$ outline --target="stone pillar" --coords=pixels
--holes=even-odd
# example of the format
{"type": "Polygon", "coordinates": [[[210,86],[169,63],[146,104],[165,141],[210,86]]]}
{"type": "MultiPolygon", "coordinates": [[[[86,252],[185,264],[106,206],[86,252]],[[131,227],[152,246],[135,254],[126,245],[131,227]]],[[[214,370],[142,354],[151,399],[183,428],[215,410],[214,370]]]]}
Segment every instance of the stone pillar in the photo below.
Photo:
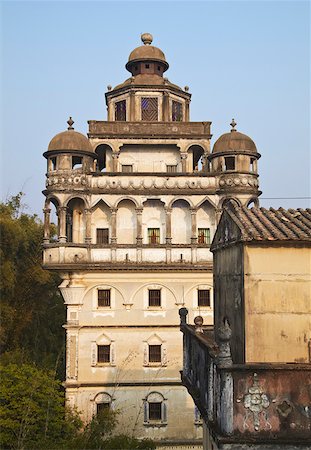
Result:
{"type": "Polygon", "coordinates": [[[136,236],[137,245],[141,246],[143,241],[142,230],[142,216],[143,208],[136,208],[135,211],[136,211],[137,223],[137,238],[136,236]]]}
{"type": "Polygon", "coordinates": [[[216,221],[217,226],[218,224],[219,223],[222,212],[222,208],[216,208],[215,213],[216,221]]]}
{"type": "Polygon", "coordinates": [[[120,152],[119,151],[117,152],[113,152],[112,155],[113,162],[112,169],[113,172],[117,172],[118,170],[118,160],[120,152]]]}
{"type": "Polygon", "coordinates": [[[169,207],[165,208],[166,216],[166,244],[171,244],[172,240],[171,231],[171,218],[172,208],[167,208],[169,207]]]}
{"type": "Polygon", "coordinates": [[[86,224],[85,242],[85,243],[90,244],[92,240],[91,235],[91,211],[88,209],[85,210],[86,224]]]}
{"type": "Polygon", "coordinates": [[[209,153],[205,152],[204,153],[202,156],[202,171],[205,172],[209,172],[209,165],[208,154],[209,153]]]}
{"type": "Polygon", "coordinates": [[[117,208],[111,208],[111,244],[115,244],[117,243],[116,224],[116,220],[117,208]]]}
{"type": "Polygon", "coordinates": [[[44,215],[44,234],[43,243],[49,243],[50,239],[50,215],[51,209],[46,207],[46,208],[43,209],[44,215]]]}
{"type": "Polygon", "coordinates": [[[188,122],[189,122],[190,118],[190,100],[186,100],[185,111],[185,121],[188,122]]]}
{"type": "Polygon", "coordinates": [[[62,243],[66,242],[67,241],[66,228],[66,219],[67,207],[61,206],[63,207],[58,207],[59,227],[59,242],[62,243]]]}
{"type": "Polygon", "coordinates": [[[180,153],[180,154],[182,166],[182,172],[187,172],[187,160],[188,154],[187,152],[184,152],[180,153]]]}
{"type": "Polygon", "coordinates": [[[109,98],[107,101],[107,113],[108,121],[114,121],[114,111],[112,106],[113,106],[111,101],[109,98]]]}
{"type": "Polygon", "coordinates": [[[131,91],[130,93],[129,102],[129,111],[128,118],[129,116],[129,121],[135,121],[135,109],[136,111],[135,104],[135,91],[131,91]]]}
{"type": "Polygon", "coordinates": [[[191,244],[196,244],[197,242],[197,218],[196,213],[197,215],[197,210],[196,208],[192,208],[190,209],[191,215],[191,244]]]}
{"type": "Polygon", "coordinates": [[[230,344],[232,333],[230,326],[227,320],[225,320],[223,325],[218,330],[218,337],[219,353],[217,359],[217,365],[219,369],[220,381],[219,385],[220,403],[220,414],[218,419],[221,431],[227,434],[231,434],[233,431],[233,384],[232,373],[225,369],[231,367],[232,363],[230,344]]]}
{"type": "Polygon", "coordinates": [[[169,96],[167,92],[164,92],[163,95],[162,113],[162,120],[166,122],[171,121],[171,119],[169,116],[169,96]]]}

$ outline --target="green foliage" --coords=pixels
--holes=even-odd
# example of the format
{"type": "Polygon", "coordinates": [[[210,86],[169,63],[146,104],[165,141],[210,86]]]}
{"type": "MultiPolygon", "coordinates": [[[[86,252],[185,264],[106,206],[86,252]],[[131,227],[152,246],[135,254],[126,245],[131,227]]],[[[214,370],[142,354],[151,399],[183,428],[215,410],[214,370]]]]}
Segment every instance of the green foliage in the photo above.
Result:
{"type": "Polygon", "coordinates": [[[0,349],[6,362],[28,362],[32,361],[50,368],[55,368],[63,360],[64,348],[64,331],[61,327],[65,320],[65,308],[57,287],[60,281],[57,275],[42,269],[42,253],[43,225],[36,215],[25,214],[22,210],[22,192],[5,202],[0,204],[0,235],[1,239],[0,256],[0,292],[2,305],[1,310],[0,349]]]}
{"type": "Polygon", "coordinates": [[[42,448],[51,449],[60,448],[66,445],[81,426],[81,420],[70,412],[65,410],[64,401],[64,394],[60,382],[54,379],[53,374],[30,365],[20,365],[10,364],[6,366],[0,365],[1,384],[0,389],[0,447],[4,449],[31,449],[42,448]]]}

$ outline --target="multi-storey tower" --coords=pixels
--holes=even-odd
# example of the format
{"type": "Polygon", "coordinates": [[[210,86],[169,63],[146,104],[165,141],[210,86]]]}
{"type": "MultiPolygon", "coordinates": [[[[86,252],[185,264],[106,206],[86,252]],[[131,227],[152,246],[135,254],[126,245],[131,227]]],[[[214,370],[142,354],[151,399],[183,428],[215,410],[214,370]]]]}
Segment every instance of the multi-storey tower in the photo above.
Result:
{"type": "Polygon", "coordinates": [[[162,51],[151,45],[152,36],[146,33],[142,37],[143,44],[131,53],[126,67],[131,73],[131,77],[113,89],[109,86],[106,95],[108,121],[89,121],[88,138],[73,130],[71,117],[68,130],[54,137],[44,155],[48,160],[45,213],[44,267],[58,271],[63,280],[60,286],[67,308],[67,351],[66,390],[69,403],[81,411],[86,421],[100,409],[110,406],[121,411],[120,420],[123,430],[134,431],[137,436],[183,442],[199,438],[201,432],[192,401],[180,381],[182,350],[178,311],[181,306],[187,306],[192,317],[199,315],[204,316],[204,323],[212,325],[213,314],[212,255],[209,250],[223,202],[230,198],[244,205],[258,198],[257,165],[258,153],[252,140],[234,129],[219,138],[210,153],[210,122],[189,122],[190,95],[186,86],[183,90],[162,76],[169,66],[162,51]],[[49,234],[50,208],[54,204],[58,217],[58,240],[51,242],[49,234]]]}

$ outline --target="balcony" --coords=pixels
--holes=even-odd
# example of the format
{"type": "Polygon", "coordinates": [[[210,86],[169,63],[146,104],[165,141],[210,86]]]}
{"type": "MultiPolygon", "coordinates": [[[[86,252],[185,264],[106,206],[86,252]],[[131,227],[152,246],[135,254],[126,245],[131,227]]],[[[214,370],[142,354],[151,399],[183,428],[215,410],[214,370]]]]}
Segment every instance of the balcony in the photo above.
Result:
{"type": "Polygon", "coordinates": [[[230,331],[224,327],[222,334],[222,340],[218,346],[213,340],[213,333],[204,329],[197,317],[197,326],[187,325],[186,320],[187,309],[182,308],[180,312],[184,346],[184,359],[182,375],[182,381],[194,400],[207,426],[209,436],[219,443],[246,445],[253,444],[261,444],[280,445],[284,445],[288,449],[297,444],[310,443],[310,423],[311,413],[310,402],[311,364],[276,364],[270,363],[258,364],[232,364],[229,345],[230,331]]]}
{"type": "Polygon", "coordinates": [[[180,139],[184,138],[197,139],[210,139],[211,137],[210,130],[211,122],[140,122],[98,121],[92,120],[88,122],[89,126],[89,130],[88,134],[89,138],[139,138],[144,139],[157,138],[180,139]]]}

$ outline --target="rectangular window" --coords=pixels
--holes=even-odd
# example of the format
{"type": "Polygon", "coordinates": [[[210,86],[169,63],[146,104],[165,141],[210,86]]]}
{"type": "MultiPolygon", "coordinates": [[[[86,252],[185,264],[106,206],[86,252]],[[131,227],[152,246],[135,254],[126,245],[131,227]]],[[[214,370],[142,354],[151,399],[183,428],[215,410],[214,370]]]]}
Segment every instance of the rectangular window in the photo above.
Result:
{"type": "Polygon", "coordinates": [[[97,228],[96,231],[96,243],[99,244],[108,244],[109,242],[109,229],[107,228],[97,228]]]}
{"type": "Polygon", "coordinates": [[[161,290],[159,289],[149,289],[149,307],[161,307],[161,290]]]}
{"type": "Polygon", "coordinates": [[[210,244],[210,229],[208,228],[199,228],[198,231],[198,243],[201,244],[210,244]]]}
{"type": "Polygon", "coordinates": [[[50,165],[50,170],[56,170],[56,157],[53,157],[49,159],[51,166],[50,165]]]}
{"type": "Polygon", "coordinates": [[[165,166],[167,167],[167,173],[176,173],[177,171],[177,165],[169,165],[165,166]]]}
{"type": "Polygon", "coordinates": [[[98,292],[98,306],[101,307],[110,307],[111,305],[111,290],[109,289],[99,289],[98,292]]]}
{"type": "Polygon", "coordinates": [[[150,402],[148,403],[149,409],[149,420],[152,421],[158,421],[162,420],[162,402],[150,402]]]}
{"type": "Polygon", "coordinates": [[[225,157],[225,170],[235,170],[235,157],[231,157],[231,156],[229,157],[225,157]]]}
{"type": "Polygon", "coordinates": [[[72,159],[72,169],[77,169],[82,168],[83,158],[78,156],[73,156],[72,159]]]}
{"type": "Polygon", "coordinates": [[[104,414],[108,412],[110,410],[111,404],[107,402],[103,402],[105,403],[98,403],[97,406],[97,414],[104,414]]]}
{"type": "Polygon", "coordinates": [[[204,289],[199,289],[198,292],[198,307],[210,307],[210,290],[204,289]]]}
{"type": "Polygon", "coordinates": [[[152,363],[157,362],[161,362],[161,345],[149,345],[149,362],[152,363]]]}
{"type": "Polygon", "coordinates": [[[160,244],[160,228],[148,228],[148,243],[151,244],[160,244]]]}
{"type": "Polygon", "coordinates": [[[110,361],[110,345],[98,345],[97,347],[98,353],[98,357],[97,359],[98,363],[109,363],[110,361]]]}
{"type": "Polygon", "coordinates": [[[122,172],[126,173],[133,172],[133,166],[131,165],[122,165],[122,172]]]}
{"type": "Polygon", "coordinates": [[[142,121],[158,121],[158,99],[153,97],[149,98],[143,97],[141,100],[141,117],[142,121]]]}
{"type": "Polygon", "coordinates": [[[118,121],[126,121],[126,100],[121,100],[123,101],[116,102],[115,105],[115,120],[118,121]]]}
{"type": "Polygon", "coordinates": [[[250,158],[250,171],[255,172],[255,158],[250,158]]]}
{"type": "Polygon", "coordinates": [[[172,100],[172,121],[182,121],[183,119],[183,107],[182,103],[172,100]]]}

